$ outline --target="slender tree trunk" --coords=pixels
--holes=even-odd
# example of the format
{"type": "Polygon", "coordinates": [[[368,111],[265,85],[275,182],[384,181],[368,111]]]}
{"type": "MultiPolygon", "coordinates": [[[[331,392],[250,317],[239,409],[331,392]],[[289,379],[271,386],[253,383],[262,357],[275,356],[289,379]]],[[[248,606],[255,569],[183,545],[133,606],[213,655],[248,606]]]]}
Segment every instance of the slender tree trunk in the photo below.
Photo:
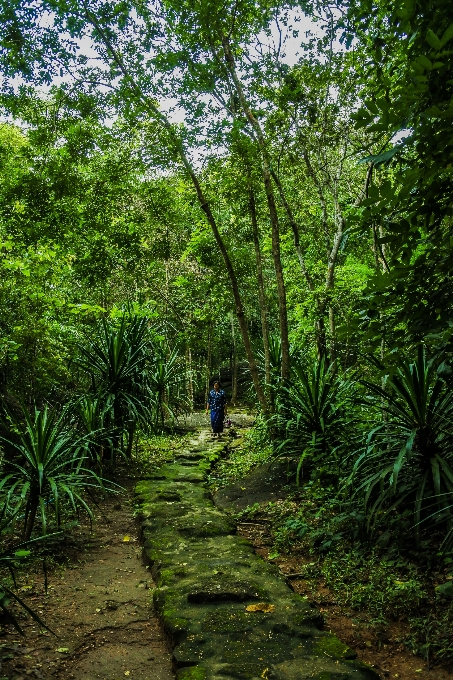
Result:
{"type": "Polygon", "coordinates": [[[290,358],[287,314],[286,293],[281,258],[279,224],[277,211],[272,184],[270,159],[265,138],[260,125],[247,102],[242,86],[236,71],[234,58],[230,48],[228,36],[222,36],[222,43],[226,64],[242,108],[256,136],[261,153],[262,161],[262,176],[268,207],[271,226],[272,248],[277,287],[280,332],[282,352],[282,361],[281,374],[284,381],[290,379],[290,358]]]}
{"type": "Polygon", "coordinates": [[[270,359],[269,336],[268,314],[263,275],[262,261],[262,257],[259,238],[258,222],[257,221],[255,196],[252,188],[250,188],[249,195],[249,203],[252,225],[252,230],[254,243],[256,264],[258,287],[262,332],[262,336],[265,364],[265,376],[266,384],[270,384],[271,379],[270,374],[270,359]]]}
{"type": "Polygon", "coordinates": [[[192,356],[191,349],[189,345],[186,346],[186,390],[190,405],[192,411],[193,409],[194,402],[193,387],[192,361],[192,356]]]}
{"type": "Polygon", "coordinates": [[[175,127],[149,96],[145,95],[128,70],[120,52],[115,47],[107,32],[103,28],[97,18],[89,8],[85,0],[82,1],[87,19],[98,33],[113,61],[130,85],[135,95],[143,103],[154,119],[160,123],[167,131],[174,151],[178,154],[195,190],[200,206],[205,214],[225,264],[233,294],[236,312],[248,363],[257,396],[263,411],[267,413],[268,407],[266,396],[259,377],[258,369],[250,338],[236,274],[209,203],[203,192],[201,185],[185,151],[183,141],[175,127]]]}
{"type": "Polygon", "coordinates": [[[291,208],[288,202],[282,185],[278,176],[273,169],[271,170],[271,174],[279,192],[283,204],[289,220],[293,234],[294,247],[299,261],[300,266],[306,280],[309,290],[314,291],[314,284],[307,267],[300,243],[299,227],[295,219],[291,208]]]}
{"type": "Polygon", "coordinates": [[[126,454],[126,458],[131,459],[132,457],[132,453],[135,431],[136,433],[136,425],[135,421],[129,421],[128,426],[128,436],[126,454]]]}
{"type": "Polygon", "coordinates": [[[39,494],[33,494],[30,499],[27,519],[26,522],[24,534],[24,540],[27,541],[30,539],[33,529],[35,523],[36,515],[39,503],[39,494]]]}
{"type": "MultiPolygon", "coordinates": [[[[289,220],[293,234],[293,238],[294,246],[302,272],[305,278],[309,290],[314,293],[315,289],[315,285],[306,264],[300,243],[300,236],[299,227],[296,221],[279,178],[277,174],[272,169],[271,173],[289,220]]],[[[317,348],[318,359],[325,355],[326,351],[324,318],[323,317],[325,312],[318,299],[315,297],[316,306],[318,317],[315,323],[315,340],[317,348]]],[[[323,215],[327,216],[327,208],[324,200],[323,207],[323,215]]]]}
{"type": "Polygon", "coordinates": [[[212,364],[212,345],[211,326],[209,326],[208,333],[207,353],[206,368],[205,393],[205,405],[207,404],[210,387],[210,380],[212,364]]]}
{"type": "Polygon", "coordinates": [[[237,401],[238,383],[238,368],[237,345],[234,323],[234,316],[232,312],[230,316],[231,321],[232,343],[233,347],[232,366],[232,390],[231,403],[234,407],[237,401]]]}

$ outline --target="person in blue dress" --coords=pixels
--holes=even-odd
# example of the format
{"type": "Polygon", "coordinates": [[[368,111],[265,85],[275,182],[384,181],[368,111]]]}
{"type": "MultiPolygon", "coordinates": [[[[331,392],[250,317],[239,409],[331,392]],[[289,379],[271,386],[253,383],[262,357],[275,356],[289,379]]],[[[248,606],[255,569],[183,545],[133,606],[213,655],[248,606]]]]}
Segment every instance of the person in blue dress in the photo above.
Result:
{"type": "Polygon", "coordinates": [[[208,402],[206,408],[206,416],[210,408],[211,422],[213,437],[219,437],[223,431],[224,423],[224,419],[227,413],[226,402],[226,396],[224,391],[220,389],[220,383],[216,380],[213,385],[213,389],[209,391],[208,402]]]}

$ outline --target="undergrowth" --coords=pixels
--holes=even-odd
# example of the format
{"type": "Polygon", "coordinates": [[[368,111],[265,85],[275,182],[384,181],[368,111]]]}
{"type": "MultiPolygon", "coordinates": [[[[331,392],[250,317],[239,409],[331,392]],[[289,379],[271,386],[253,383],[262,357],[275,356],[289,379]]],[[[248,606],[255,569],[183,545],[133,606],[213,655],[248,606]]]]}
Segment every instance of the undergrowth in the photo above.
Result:
{"type": "Polygon", "coordinates": [[[443,661],[451,664],[453,660],[453,555],[445,555],[441,561],[427,535],[416,547],[409,538],[406,544],[392,540],[392,521],[377,543],[367,533],[363,515],[358,508],[339,500],[332,488],[323,488],[313,483],[309,483],[293,492],[287,499],[263,504],[255,504],[238,514],[238,519],[266,519],[271,529],[273,544],[269,557],[273,559],[283,555],[299,557],[302,565],[298,570],[306,581],[314,599],[320,585],[327,586],[335,603],[343,608],[363,612],[371,626],[377,631],[396,621],[407,622],[409,632],[401,641],[414,653],[423,657],[430,665],[443,661]]]}

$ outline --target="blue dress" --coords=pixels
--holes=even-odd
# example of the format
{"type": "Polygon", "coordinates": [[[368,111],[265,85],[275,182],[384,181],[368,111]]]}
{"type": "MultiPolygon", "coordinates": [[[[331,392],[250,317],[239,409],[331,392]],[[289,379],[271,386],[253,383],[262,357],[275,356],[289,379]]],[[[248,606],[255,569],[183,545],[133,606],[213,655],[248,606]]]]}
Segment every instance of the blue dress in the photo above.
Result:
{"type": "Polygon", "coordinates": [[[226,401],[226,396],[223,390],[216,392],[213,388],[209,393],[208,399],[208,403],[210,407],[211,425],[213,433],[219,433],[223,432],[224,412],[226,401]]]}

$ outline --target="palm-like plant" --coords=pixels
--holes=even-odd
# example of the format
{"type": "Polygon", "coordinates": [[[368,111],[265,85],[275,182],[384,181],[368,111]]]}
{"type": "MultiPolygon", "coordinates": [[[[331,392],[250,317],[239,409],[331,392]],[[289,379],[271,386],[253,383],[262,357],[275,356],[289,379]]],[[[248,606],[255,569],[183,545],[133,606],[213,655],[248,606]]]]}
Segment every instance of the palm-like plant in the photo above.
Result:
{"type": "Polygon", "coordinates": [[[412,507],[417,527],[422,520],[434,516],[437,522],[448,526],[450,537],[452,532],[453,478],[453,394],[442,379],[437,375],[434,363],[427,361],[424,350],[420,345],[415,362],[402,361],[393,377],[387,379],[385,387],[366,381],[362,381],[365,386],[380,402],[380,407],[385,415],[381,423],[372,429],[368,436],[366,446],[356,461],[349,483],[358,485],[357,490],[364,493],[366,505],[369,509],[369,524],[375,523],[378,517],[397,507],[412,507]]]}
{"type": "Polygon", "coordinates": [[[349,398],[352,380],[335,373],[333,367],[328,365],[324,357],[319,361],[314,362],[308,371],[301,361],[294,358],[292,364],[292,374],[291,385],[283,390],[278,406],[277,421],[285,425],[286,437],[279,450],[299,458],[297,473],[298,480],[304,462],[323,464],[327,461],[338,464],[339,442],[346,439],[348,419],[345,403],[349,398]]]}
{"type": "Polygon", "coordinates": [[[105,425],[108,416],[109,404],[98,398],[90,394],[86,394],[74,402],[75,410],[80,429],[87,435],[88,439],[87,448],[91,462],[99,467],[102,465],[103,453],[105,449],[109,449],[112,445],[112,440],[109,432],[105,425]]]}
{"type": "MultiPolygon", "coordinates": [[[[0,579],[0,607],[7,621],[11,623],[21,635],[25,635],[16,618],[8,607],[13,600],[44,628],[54,632],[42,621],[37,612],[33,610],[6,584],[5,579],[0,579]]],[[[14,569],[17,565],[24,562],[31,554],[30,547],[44,539],[42,536],[4,548],[0,552],[0,567],[6,567],[10,572],[16,592],[17,588],[14,569]]],[[[0,537],[8,533],[12,533],[16,517],[21,508],[22,498],[16,499],[13,507],[10,501],[14,498],[15,484],[7,489],[0,507],[0,537]]],[[[5,482],[8,482],[9,476],[5,476],[0,485],[0,493],[4,492],[5,482]]]]}
{"type": "Polygon", "coordinates": [[[126,430],[129,434],[128,451],[132,446],[132,440],[137,422],[145,423],[152,418],[149,406],[152,395],[148,378],[148,370],[150,358],[150,344],[147,320],[134,317],[130,319],[124,314],[118,328],[104,320],[98,340],[87,345],[79,344],[80,358],[77,363],[90,375],[93,389],[97,396],[98,406],[103,403],[104,419],[105,424],[112,426],[115,432],[112,448],[112,458],[118,446],[119,436],[126,430]]]}
{"type": "Polygon", "coordinates": [[[179,354],[176,348],[171,351],[167,351],[165,344],[156,340],[153,345],[154,351],[154,356],[152,365],[149,376],[151,388],[153,395],[153,420],[156,425],[163,425],[166,417],[170,417],[173,421],[181,409],[181,408],[188,404],[187,398],[184,398],[181,394],[181,389],[184,385],[185,379],[185,368],[179,363],[179,354]]]}
{"type": "Polygon", "coordinates": [[[50,412],[46,406],[43,410],[36,409],[32,417],[24,410],[25,427],[15,421],[16,430],[22,431],[17,442],[2,437],[12,448],[16,455],[9,463],[11,471],[5,478],[2,485],[2,490],[6,495],[6,500],[11,504],[12,499],[16,499],[16,508],[25,505],[24,529],[24,540],[30,539],[38,511],[40,511],[43,534],[46,534],[48,507],[53,506],[58,526],[61,522],[61,502],[65,498],[76,513],[82,506],[92,519],[92,512],[82,495],[91,487],[103,488],[103,482],[93,471],[83,467],[87,457],[87,438],[77,436],[73,429],[66,427],[65,414],[58,416],[50,412]]]}

